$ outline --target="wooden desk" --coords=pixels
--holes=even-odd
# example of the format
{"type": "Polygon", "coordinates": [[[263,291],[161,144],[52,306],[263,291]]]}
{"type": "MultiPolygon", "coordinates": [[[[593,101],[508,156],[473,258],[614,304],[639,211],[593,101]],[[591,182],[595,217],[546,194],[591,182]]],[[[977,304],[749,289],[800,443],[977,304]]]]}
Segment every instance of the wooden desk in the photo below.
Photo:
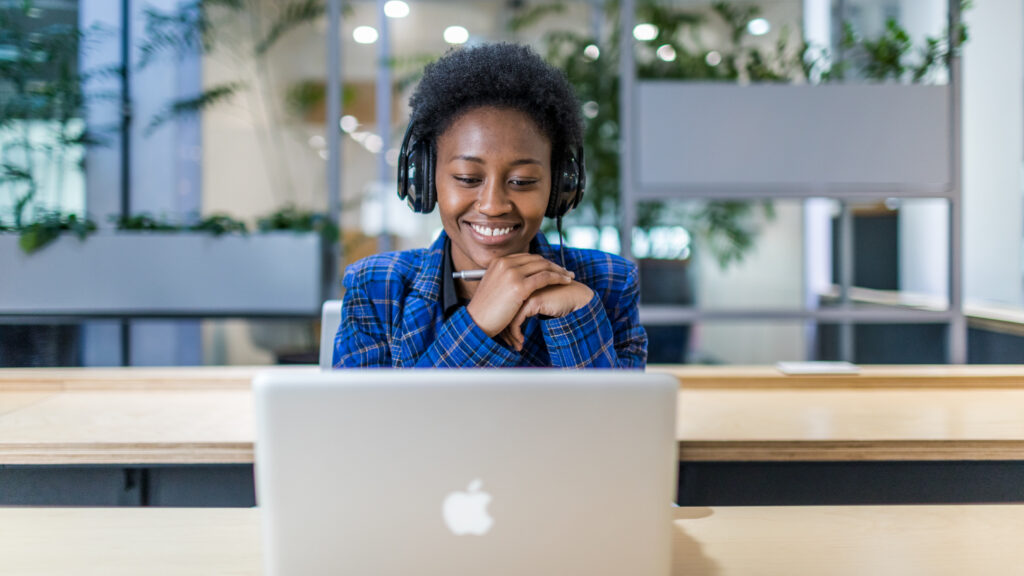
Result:
{"type": "MultiPolygon", "coordinates": [[[[254,434],[250,387],[253,376],[265,368],[247,367],[205,367],[201,368],[0,369],[0,465],[153,464],[199,464],[252,463],[254,434]]],[[[271,368],[289,372],[303,371],[316,372],[316,367],[271,368]]]]}
{"type": "MultiPolygon", "coordinates": [[[[254,429],[252,420],[250,382],[257,368],[117,368],[109,369],[30,369],[0,370],[0,504],[210,506],[251,506],[255,501],[252,466],[254,429]]],[[[313,366],[296,369],[315,371],[313,366]]]]}
{"type": "MultiPolygon", "coordinates": [[[[985,478],[1021,477],[1020,490],[1008,479],[995,497],[984,491],[966,501],[1024,500],[1024,367],[986,366],[865,367],[854,376],[784,376],[772,367],[659,367],[650,370],[670,372],[680,379],[678,436],[682,479],[693,486],[723,485],[719,478],[700,472],[714,470],[734,479],[751,472],[727,465],[757,463],[760,467],[817,464],[810,474],[831,468],[836,475],[850,475],[835,464],[861,464],[860,470],[873,479],[880,474],[870,464],[918,463],[916,476],[892,476],[903,484],[916,482],[934,470],[924,464],[942,464],[943,470],[956,472],[948,482],[974,483],[961,477],[961,470],[985,478]]],[[[97,465],[129,467],[226,464],[252,466],[254,433],[249,382],[259,368],[102,369],[0,370],[0,465],[43,466],[97,465]]],[[[692,504],[746,503],[695,497],[681,501],[692,504]]],[[[316,371],[316,367],[280,367],[281,371],[316,371]]],[[[814,481],[824,485],[835,481],[822,476],[814,481]]],[[[934,496],[931,502],[949,502],[946,496],[934,496]]]]}
{"type": "MultiPolygon", "coordinates": [[[[679,508],[674,523],[673,574],[681,576],[784,575],[911,575],[1018,574],[1024,566],[1024,505],[996,506],[940,506],[745,508],[679,508]]],[[[66,574],[117,576],[153,575],[200,576],[261,574],[259,511],[255,509],[122,509],[0,508],[0,551],[4,572],[27,576],[66,574]]]]}
{"type": "Polygon", "coordinates": [[[683,388],[746,389],[784,388],[789,389],[824,388],[848,388],[853,389],[876,388],[957,388],[1003,388],[1024,389],[1024,365],[885,365],[861,366],[857,374],[808,375],[785,375],[773,366],[711,366],[689,365],[649,365],[646,371],[672,374],[678,378],[683,388]]]}
{"type": "MultiPolygon", "coordinates": [[[[925,365],[861,366],[858,375],[811,375],[791,376],[783,374],[772,366],[650,365],[648,372],[669,373],[677,377],[684,388],[917,388],[1024,388],[1024,365],[925,365]]],[[[256,372],[268,369],[291,371],[299,370],[316,371],[316,366],[286,367],[253,367],[86,368],[0,369],[0,390],[45,388],[53,390],[91,386],[98,388],[121,387],[179,387],[191,389],[210,385],[247,388],[256,372]]]]}
{"type": "MultiPolygon", "coordinates": [[[[1024,367],[874,367],[857,376],[787,377],[768,367],[707,368],[664,368],[680,378],[678,435],[681,461],[925,461],[1024,460],[1024,367]]],[[[251,463],[254,433],[249,383],[257,368],[177,368],[173,369],[104,369],[0,370],[0,464],[166,464],[251,463]]],[[[300,367],[281,371],[312,371],[316,368],[300,367]]]]}

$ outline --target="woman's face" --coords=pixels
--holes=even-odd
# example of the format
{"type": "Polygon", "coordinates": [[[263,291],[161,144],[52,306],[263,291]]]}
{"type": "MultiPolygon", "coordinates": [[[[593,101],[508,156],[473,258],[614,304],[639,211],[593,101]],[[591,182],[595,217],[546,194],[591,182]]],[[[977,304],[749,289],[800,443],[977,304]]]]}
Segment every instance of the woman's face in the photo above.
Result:
{"type": "Polygon", "coordinates": [[[494,259],[510,254],[528,252],[530,242],[540,229],[551,190],[551,144],[529,116],[517,110],[481,106],[460,116],[437,138],[437,162],[435,176],[438,204],[443,226],[451,241],[453,263],[456,270],[487,268],[494,259]]]}

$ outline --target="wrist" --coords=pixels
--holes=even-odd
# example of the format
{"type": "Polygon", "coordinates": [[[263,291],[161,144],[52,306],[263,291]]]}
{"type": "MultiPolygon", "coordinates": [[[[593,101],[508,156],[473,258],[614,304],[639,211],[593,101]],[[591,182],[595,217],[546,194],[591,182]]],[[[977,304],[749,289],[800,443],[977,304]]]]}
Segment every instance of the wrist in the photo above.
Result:
{"type": "Polygon", "coordinates": [[[473,300],[466,307],[467,312],[474,324],[489,337],[493,339],[504,329],[504,327],[496,328],[488,325],[486,321],[482,322],[480,321],[485,319],[485,315],[476,310],[473,305],[473,300]]]}
{"type": "Polygon", "coordinates": [[[595,295],[594,291],[587,285],[577,282],[579,295],[575,303],[574,311],[581,309],[587,306],[594,297],[595,295]]]}

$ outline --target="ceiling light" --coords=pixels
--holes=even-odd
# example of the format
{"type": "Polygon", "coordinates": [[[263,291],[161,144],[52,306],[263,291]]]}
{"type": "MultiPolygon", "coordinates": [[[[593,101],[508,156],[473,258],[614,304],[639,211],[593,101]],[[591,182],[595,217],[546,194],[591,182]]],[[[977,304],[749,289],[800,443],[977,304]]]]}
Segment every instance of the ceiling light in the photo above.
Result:
{"type": "Polygon", "coordinates": [[[372,44],[376,42],[378,38],[378,33],[375,28],[368,26],[358,26],[353,31],[353,39],[360,44],[372,44]]]}
{"type": "Polygon", "coordinates": [[[340,120],[340,127],[344,132],[349,133],[355,131],[358,126],[358,122],[357,118],[351,115],[344,115],[340,120]]]}
{"type": "Polygon", "coordinates": [[[364,147],[370,152],[375,154],[380,152],[382,148],[383,144],[383,139],[379,135],[371,133],[366,138],[363,143],[364,147]]]}
{"type": "Polygon", "coordinates": [[[642,23],[635,26],[633,30],[633,34],[636,40],[643,41],[650,41],[657,37],[659,30],[655,25],[647,23],[642,23]]]}
{"type": "Polygon", "coordinates": [[[384,12],[387,17],[392,18],[403,18],[408,16],[410,10],[408,4],[401,0],[390,0],[384,4],[384,12]]]}
{"type": "Polygon", "coordinates": [[[760,36],[768,33],[771,28],[770,24],[765,18],[757,18],[750,21],[747,26],[747,29],[750,34],[756,36],[760,36]]]}
{"type": "Polygon", "coordinates": [[[444,30],[443,37],[446,42],[450,44],[463,44],[469,40],[469,34],[467,29],[461,26],[449,26],[444,30]]]}

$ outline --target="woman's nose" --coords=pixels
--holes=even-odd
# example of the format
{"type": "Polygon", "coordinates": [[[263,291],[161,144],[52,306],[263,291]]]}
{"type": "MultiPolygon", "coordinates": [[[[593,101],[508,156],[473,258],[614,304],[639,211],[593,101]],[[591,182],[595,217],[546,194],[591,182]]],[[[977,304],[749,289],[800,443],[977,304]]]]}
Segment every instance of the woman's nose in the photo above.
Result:
{"type": "Polygon", "coordinates": [[[493,179],[489,178],[484,186],[481,186],[477,201],[477,210],[482,214],[491,216],[504,214],[510,211],[512,207],[510,199],[500,179],[493,179]]]}

